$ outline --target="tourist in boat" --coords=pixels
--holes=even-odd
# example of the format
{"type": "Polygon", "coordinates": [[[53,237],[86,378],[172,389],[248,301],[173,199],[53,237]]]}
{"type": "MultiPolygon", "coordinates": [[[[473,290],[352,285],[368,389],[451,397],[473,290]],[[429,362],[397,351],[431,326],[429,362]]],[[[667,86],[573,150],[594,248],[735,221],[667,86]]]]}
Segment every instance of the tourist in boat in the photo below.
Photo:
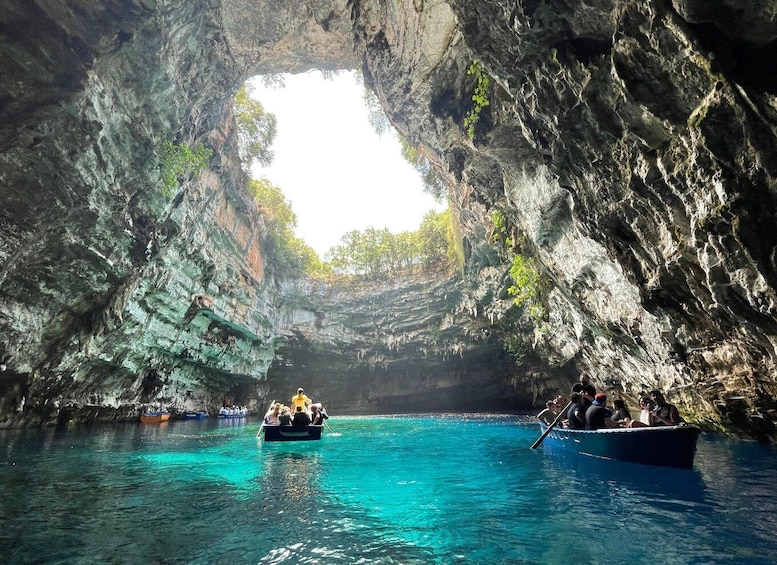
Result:
{"type": "Polygon", "coordinates": [[[290,426],[292,422],[292,418],[291,413],[288,407],[283,406],[280,413],[279,418],[279,422],[281,426],[290,426]]]}
{"type": "Polygon", "coordinates": [[[640,411],[640,416],[639,420],[632,420],[628,427],[634,428],[637,427],[649,427],[654,425],[655,419],[652,411],[654,406],[654,404],[650,398],[644,396],[639,399],[640,411]]]}
{"type": "Polygon", "coordinates": [[[295,410],[294,414],[291,421],[291,425],[297,427],[306,427],[310,425],[311,421],[310,417],[303,407],[298,405],[295,410]]]}
{"type": "Polygon", "coordinates": [[[328,419],[328,416],[324,407],[319,403],[315,403],[311,405],[311,425],[324,425],[324,420],[328,419]]]}
{"type": "Polygon", "coordinates": [[[661,392],[657,390],[650,391],[650,396],[655,405],[652,411],[654,419],[653,425],[658,426],[675,426],[685,421],[680,416],[677,408],[673,405],[668,403],[661,392]]]}
{"type": "Polygon", "coordinates": [[[615,410],[609,420],[616,426],[628,426],[631,420],[631,416],[622,399],[616,399],[612,402],[615,410]]]}
{"type": "Polygon", "coordinates": [[[275,403],[268,411],[265,416],[264,421],[265,425],[280,425],[281,403],[275,403]]]}
{"type": "Polygon", "coordinates": [[[605,428],[607,427],[607,419],[611,416],[611,412],[606,408],[607,396],[603,393],[596,394],[590,407],[586,410],[585,417],[585,430],[595,430],[605,428]]]}
{"type": "Polygon", "coordinates": [[[546,403],[546,408],[541,411],[537,416],[539,420],[548,425],[551,425],[555,420],[559,412],[559,408],[555,401],[549,399],[546,403]]]}
{"type": "Polygon", "coordinates": [[[590,383],[591,379],[590,375],[586,372],[582,372],[579,377],[579,383],[576,383],[573,387],[572,391],[581,393],[582,397],[587,403],[586,409],[593,401],[596,394],[596,388],[590,383]]]}
{"type": "Polygon", "coordinates": [[[298,406],[302,407],[303,411],[308,411],[309,407],[312,403],[311,399],[304,394],[303,388],[298,388],[296,395],[292,397],[290,409],[295,413],[298,406]]]}
{"type": "Polygon", "coordinates": [[[571,403],[567,413],[567,427],[570,429],[585,429],[586,424],[585,419],[585,413],[582,402],[581,393],[579,392],[573,391],[570,397],[571,399],[571,403]]]}

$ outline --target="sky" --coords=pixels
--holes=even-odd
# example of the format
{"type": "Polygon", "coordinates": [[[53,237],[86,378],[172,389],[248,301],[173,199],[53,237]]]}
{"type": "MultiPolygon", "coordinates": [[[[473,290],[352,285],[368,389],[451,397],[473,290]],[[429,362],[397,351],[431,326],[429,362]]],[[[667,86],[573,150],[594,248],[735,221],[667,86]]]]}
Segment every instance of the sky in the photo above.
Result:
{"type": "Polygon", "coordinates": [[[397,134],[392,130],[379,137],[370,124],[363,96],[364,88],[353,72],[343,73],[326,80],[318,71],[295,75],[284,75],[285,88],[263,86],[260,79],[252,79],[252,97],[260,101],[266,111],[275,114],[277,119],[277,134],[273,144],[274,160],[268,169],[254,164],[251,175],[256,178],[265,177],[285,195],[297,217],[295,233],[323,257],[330,247],[340,244],[342,236],[348,232],[373,227],[377,229],[387,228],[394,233],[416,230],[427,211],[443,211],[446,207],[424,192],[420,175],[402,156],[397,134]]]}

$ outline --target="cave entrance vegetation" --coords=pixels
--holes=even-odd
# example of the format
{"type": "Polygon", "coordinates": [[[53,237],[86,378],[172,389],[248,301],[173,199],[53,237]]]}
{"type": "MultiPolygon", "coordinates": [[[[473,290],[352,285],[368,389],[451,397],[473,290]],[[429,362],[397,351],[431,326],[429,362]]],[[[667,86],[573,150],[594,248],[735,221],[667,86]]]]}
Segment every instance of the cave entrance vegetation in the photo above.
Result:
{"type": "Polygon", "coordinates": [[[660,389],[690,422],[772,442],[777,439],[777,296],[772,233],[777,155],[774,53],[777,1],[737,3],[730,0],[481,3],[458,0],[399,2],[208,0],[201,2],[159,2],[6,0],[0,9],[0,352],[7,371],[0,372],[0,426],[135,419],[143,401],[164,401],[174,412],[201,398],[213,409],[229,394],[260,413],[287,371],[290,381],[309,380],[333,414],[340,408],[359,413],[407,404],[432,393],[452,405],[539,406],[559,392],[566,393],[580,370],[591,372],[596,386],[633,407],[643,390],[660,389]],[[272,214],[258,206],[241,165],[234,96],[248,77],[315,70],[358,69],[392,125],[447,189],[458,269],[365,279],[289,276],[273,270],[272,214]],[[526,259],[515,275],[541,274],[534,317],[508,293],[517,254],[526,259]],[[184,162],[165,176],[165,142],[184,162]],[[495,242],[494,214],[501,214],[507,237],[495,242]],[[483,72],[466,74],[475,61],[483,72]]]}

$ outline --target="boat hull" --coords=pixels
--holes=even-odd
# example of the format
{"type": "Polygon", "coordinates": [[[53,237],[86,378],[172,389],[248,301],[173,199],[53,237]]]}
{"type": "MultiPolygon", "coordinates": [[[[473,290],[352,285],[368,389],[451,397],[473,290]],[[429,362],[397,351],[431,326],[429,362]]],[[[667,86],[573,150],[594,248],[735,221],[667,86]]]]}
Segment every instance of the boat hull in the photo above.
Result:
{"type": "Polygon", "coordinates": [[[264,441],[268,442],[285,441],[313,441],[321,439],[323,425],[311,425],[306,427],[282,426],[263,426],[264,441]]]}
{"type": "MultiPolygon", "coordinates": [[[[658,427],[624,428],[614,428],[598,430],[574,430],[563,428],[553,428],[544,441],[547,445],[591,456],[643,464],[692,469],[700,429],[693,426],[660,426],[658,427]]],[[[543,432],[547,430],[547,425],[539,423],[543,432]]]]}

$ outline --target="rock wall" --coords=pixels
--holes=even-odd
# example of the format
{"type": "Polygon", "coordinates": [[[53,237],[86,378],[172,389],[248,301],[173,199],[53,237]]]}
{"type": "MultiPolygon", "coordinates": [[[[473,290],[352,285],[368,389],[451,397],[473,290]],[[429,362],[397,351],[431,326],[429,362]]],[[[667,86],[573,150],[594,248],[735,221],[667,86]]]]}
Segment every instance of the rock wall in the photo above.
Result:
{"type": "Polygon", "coordinates": [[[323,401],[330,411],[363,414],[436,411],[443,412],[511,411],[530,408],[576,377],[573,367],[551,369],[542,360],[530,355],[525,358],[519,370],[514,359],[503,347],[503,333],[497,330],[485,310],[500,307],[501,300],[490,294],[501,282],[502,270],[486,269],[479,276],[468,281],[441,273],[377,282],[359,281],[339,284],[297,283],[284,285],[279,303],[283,317],[280,327],[285,341],[268,373],[269,397],[287,402],[299,386],[312,398],[323,401]],[[489,280],[488,274],[498,276],[499,281],[489,280]]]}
{"type": "Polygon", "coordinates": [[[545,319],[534,328],[532,363],[520,368],[498,359],[485,398],[492,403],[514,382],[512,406],[568,383],[570,367],[592,371],[599,387],[632,400],[642,389],[661,388],[694,420],[767,439],[775,437],[775,145],[774,2],[585,0],[581,1],[264,1],[156,2],[9,0],[0,9],[0,82],[0,265],[0,355],[8,370],[0,375],[0,415],[6,423],[128,416],[144,403],[164,402],[180,408],[219,404],[223,395],[259,401],[274,393],[273,382],[298,379],[297,368],[328,365],[353,378],[331,385],[347,408],[362,411],[407,405],[411,392],[400,398],[416,368],[431,378],[420,385],[453,390],[468,381],[486,383],[485,364],[500,337],[524,333],[525,322],[504,294],[507,257],[488,247],[490,213],[499,209],[552,282],[545,319]],[[459,364],[442,347],[433,364],[414,356],[434,340],[417,338],[463,303],[434,300],[422,287],[407,292],[448,314],[414,322],[390,339],[375,332],[384,315],[353,316],[366,304],[360,290],[331,302],[332,289],[299,292],[265,271],[261,250],[263,220],[243,188],[230,123],[231,96],[251,74],[360,67],[399,131],[428,154],[451,182],[451,198],[464,230],[469,263],[458,293],[492,280],[452,334],[466,345],[459,364]],[[203,175],[184,175],[171,199],[160,188],[160,145],[164,141],[214,150],[203,175]],[[476,84],[467,70],[476,59],[494,82],[471,139],[463,126],[476,84]],[[288,310],[291,288],[319,306],[288,310]],[[467,338],[467,327],[482,331],[487,320],[495,343],[467,338]],[[290,323],[289,311],[308,312],[309,324],[290,323]]]}

